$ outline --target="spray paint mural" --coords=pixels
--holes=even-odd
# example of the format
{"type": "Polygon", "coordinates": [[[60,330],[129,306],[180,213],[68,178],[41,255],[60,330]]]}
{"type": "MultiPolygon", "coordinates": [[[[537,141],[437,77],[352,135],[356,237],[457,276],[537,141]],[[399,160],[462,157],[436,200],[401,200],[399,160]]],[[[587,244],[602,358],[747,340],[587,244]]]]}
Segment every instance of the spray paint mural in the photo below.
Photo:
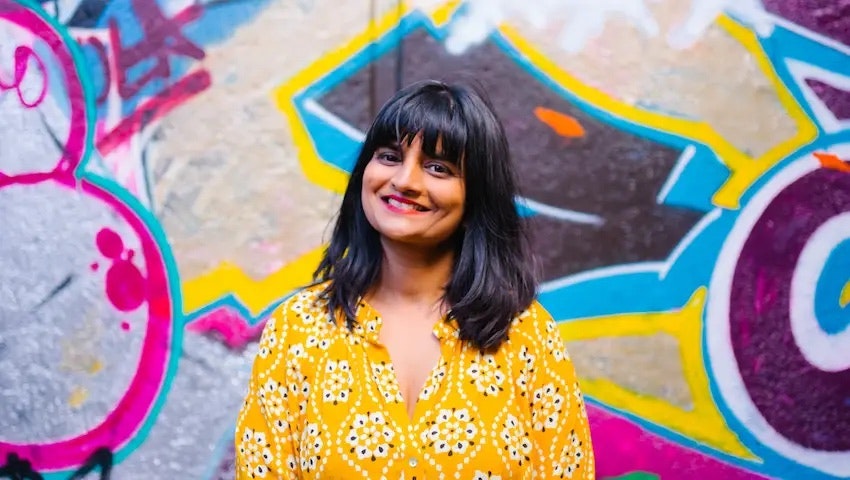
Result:
{"type": "Polygon", "coordinates": [[[486,87],[506,126],[524,190],[517,204],[532,224],[545,275],[540,299],[559,321],[588,396],[600,478],[824,478],[850,478],[850,43],[847,6],[837,1],[691,2],[526,1],[412,2],[90,0],[0,1],[0,338],[0,478],[227,478],[232,475],[231,432],[264,316],[298,286],[308,281],[322,247],[322,238],[369,118],[397,86],[424,77],[474,78],[486,87]]]}

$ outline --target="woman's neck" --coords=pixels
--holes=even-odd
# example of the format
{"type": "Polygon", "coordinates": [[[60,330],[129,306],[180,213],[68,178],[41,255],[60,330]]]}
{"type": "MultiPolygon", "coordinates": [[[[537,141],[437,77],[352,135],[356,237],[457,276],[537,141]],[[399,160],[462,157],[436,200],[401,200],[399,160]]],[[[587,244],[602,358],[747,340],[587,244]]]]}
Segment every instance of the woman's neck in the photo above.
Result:
{"type": "Polygon", "coordinates": [[[384,302],[402,302],[423,305],[433,305],[443,298],[446,286],[451,277],[454,264],[454,253],[452,248],[446,247],[435,249],[420,248],[383,242],[383,256],[379,278],[370,295],[384,302]]]}

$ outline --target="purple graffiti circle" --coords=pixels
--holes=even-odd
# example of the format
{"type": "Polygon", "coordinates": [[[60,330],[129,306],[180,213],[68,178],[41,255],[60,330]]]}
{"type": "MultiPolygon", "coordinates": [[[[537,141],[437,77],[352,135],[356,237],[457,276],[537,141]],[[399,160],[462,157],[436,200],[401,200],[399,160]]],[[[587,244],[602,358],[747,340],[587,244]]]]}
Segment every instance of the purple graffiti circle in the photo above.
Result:
{"type": "Polygon", "coordinates": [[[809,362],[803,355],[793,334],[790,321],[792,276],[806,242],[819,227],[835,215],[850,211],[850,175],[830,169],[818,169],[802,177],[782,191],[770,204],[752,230],[739,258],[733,282],[730,314],[731,336],[734,352],[749,395],[765,418],[780,434],[802,446],[820,451],[850,451],[850,409],[845,402],[850,396],[850,368],[837,372],[824,371],[809,362]]]}
{"type": "Polygon", "coordinates": [[[0,20],[30,32],[34,39],[44,43],[62,68],[56,82],[61,83],[69,99],[70,108],[68,114],[69,132],[56,168],[48,172],[25,172],[15,175],[0,174],[0,190],[24,188],[53,188],[71,195],[83,195],[104,206],[116,215],[116,222],[122,225],[138,239],[136,250],[124,249],[122,238],[108,233],[91,238],[91,254],[98,250],[111,259],[112,269],[106,277],[105,297],[112,302],[113,307],[122,312],[144,308],[144,336],[138,361],[126,389],[101,421],[91,428],[61,438],[33,441],[0,441],[0,461],[12,453],[29,462],[35,471],[50,472],[79,467],[100,447],[118,451],[144,432],[142,428],[150,419],[162,394],[170,364],[175,314],[172,291],[174,286],[169,284],[167,267],[162,251],[149,227],[133,209],[111,192],[96,184],[74,175],[75,170],[85,158],[87,133],[92,126],[87,123],[85,93],[72,52],[59,32],[36,12],[14,1],[0,0],[0,20]]]}
{"type": "Polygon", "coordinates": [[[814,156],[807,156],[791,164],[764,185],[743,208],[719,257],[711,284],[706,329],[709,358],[716,382],[725,402],[743,425],[763,444],[796,462],[836,475],[850,475],[850,364],[846,353],[850,351],[850,336],[836,337],[843,345],[821,341],[829,337],[818,325],[814,309],[814,287],[831,247],[850,239],[850,174],[821,166],[814,156]],[[813,352],[813,345],[832,347],[832,351],[813,352]],[[809,264],[814,257],[820,260],[820,265],[809,264]],[[821,241],[830,236],[831,244],[821,241]]]}

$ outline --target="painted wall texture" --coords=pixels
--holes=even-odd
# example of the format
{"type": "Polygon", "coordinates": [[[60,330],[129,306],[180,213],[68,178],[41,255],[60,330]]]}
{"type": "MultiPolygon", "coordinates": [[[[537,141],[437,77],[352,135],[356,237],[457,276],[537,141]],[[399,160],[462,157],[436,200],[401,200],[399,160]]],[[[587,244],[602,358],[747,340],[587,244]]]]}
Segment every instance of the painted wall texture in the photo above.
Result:
{"type": "Polygon", "coordinates": [[[474,78],[485,84],[507,128],[525,192],[517,203],[530,218],[545,276],[540,298],[560,324],[587,393],[600,478],[659,479],[850,479],[850,4],[843,0],[595,0],[478,0],[465,3],[311,0],[0,0],[0,478],[218,479],[233,476],[232,431],[265,315],[310,277],[368,119],[397,86],[425,77],[474,78]]]}

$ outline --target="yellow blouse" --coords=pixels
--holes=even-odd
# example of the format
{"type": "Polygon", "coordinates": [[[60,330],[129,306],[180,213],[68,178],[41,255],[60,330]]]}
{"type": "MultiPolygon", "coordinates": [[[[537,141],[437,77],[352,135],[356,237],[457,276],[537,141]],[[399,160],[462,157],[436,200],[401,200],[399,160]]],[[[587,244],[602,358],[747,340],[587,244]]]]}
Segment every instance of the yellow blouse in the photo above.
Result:
{"type": "Polygon", "coordinates": [[[287,479],[477,479],[594,479],[594,458],[584,404],[573,367],[553,319],[537,302],[512,321],[508,340],[493,354],[482,354],[459,340],[456,323],[438,322],[433,331],[441,346],[441,357],[419,395],[413,418],[408,415],[387,349],[377,341],[382,319],[364,301],[358,306],[356,328],[350,332],[341,320],[331,324],[326,303],[316,297],[325,285],[318,285],[298,292],[273,312],[264,328],[247,395],[236,424],[237,480],[256,478],[287,479]]]}

